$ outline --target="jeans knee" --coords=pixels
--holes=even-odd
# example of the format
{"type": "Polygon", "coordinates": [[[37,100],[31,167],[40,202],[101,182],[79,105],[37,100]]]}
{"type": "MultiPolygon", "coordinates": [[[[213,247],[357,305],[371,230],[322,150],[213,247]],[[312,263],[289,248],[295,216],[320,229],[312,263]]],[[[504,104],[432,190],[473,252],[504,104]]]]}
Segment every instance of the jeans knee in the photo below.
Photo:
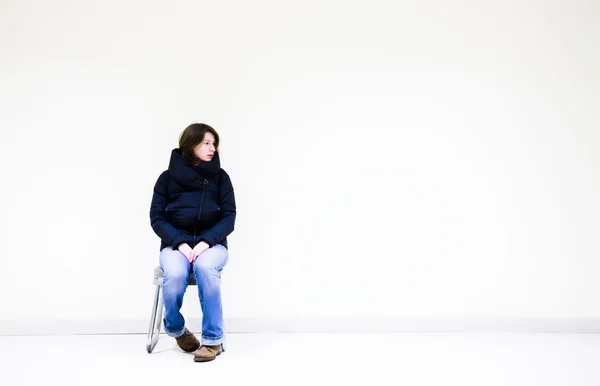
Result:
{"type": "Polygon", "coordinates": [[[171,279],[175,281],[182,281],[188,278],[188,272],[185,271],[180,269],[174,269],[170,270],[165,268],[164,273],[164,277],[167,278],[171,279]]]}
{"type": "Polygon", "coordinates": [[[200,263],[195,263],[194,266],[194,274],[198,277],[204,278],[211,277],[217,277],[220,275],[219,274],[217,270],[214,266],[209,265],[200,263]]]}
{"type": "Polygon", "coordinates": [[[188,273],[180,271],[168,272],[165,271],[164,276],[164,284],[165,289],[170,289],[168,288],[174,289],[185,288],[187,283],[188,277],[188,273]]]}

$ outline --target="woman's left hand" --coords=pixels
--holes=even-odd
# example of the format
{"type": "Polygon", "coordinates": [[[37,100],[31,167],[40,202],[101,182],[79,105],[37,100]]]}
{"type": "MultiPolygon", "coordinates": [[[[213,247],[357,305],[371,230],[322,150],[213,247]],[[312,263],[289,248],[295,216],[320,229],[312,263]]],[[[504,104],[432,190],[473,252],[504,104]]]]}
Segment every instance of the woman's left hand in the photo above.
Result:
{"type": "Polygon", "coordinates": [[[209,249],[209,244],[204,241],[202,241],[199,243],[193,248],[192,253],[192,262],[203,252],[208,249],[209,249]]]}

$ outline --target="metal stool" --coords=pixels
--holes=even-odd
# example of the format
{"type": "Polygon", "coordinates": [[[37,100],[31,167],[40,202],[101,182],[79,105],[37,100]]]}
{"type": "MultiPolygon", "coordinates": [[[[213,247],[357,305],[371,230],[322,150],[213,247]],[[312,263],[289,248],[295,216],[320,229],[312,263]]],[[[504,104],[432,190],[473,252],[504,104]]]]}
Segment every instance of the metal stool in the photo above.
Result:
{"type": "MultiPolygon", "coordinates": [[[[151,354],[159,339],[160,330],[162,323],[162,317],[164,308],[163,303],[162,291],[164,275],[163,269],[159,266],[154,269],[154,276],[153,283],[156,287],[154,300],[152,306],[151,318],[150,323],[147,341],[147,352],[151,354]]],[[[192,269],[188,276],[188,286],[193,286],[197,284],[192,269]]],[[[222,350],[224,353],[226,345],[226,336],[225,332],[223,336],[222,350]]],[[[221,277],[222,269],[219,273],[219,277],[221,277]]]]}

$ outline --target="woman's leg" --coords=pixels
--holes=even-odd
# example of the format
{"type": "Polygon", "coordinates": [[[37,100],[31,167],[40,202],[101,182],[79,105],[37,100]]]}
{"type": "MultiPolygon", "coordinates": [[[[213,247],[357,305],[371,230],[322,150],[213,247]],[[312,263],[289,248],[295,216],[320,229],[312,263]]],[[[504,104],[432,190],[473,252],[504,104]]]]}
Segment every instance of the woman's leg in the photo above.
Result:
{"type": "Polygon", "coordinates": [[[188,283],[187,281],[190,267],[190,263],[181,252],[172,250],[172,248],[168,247],[161,250],[160,257],[160,265],[164,272],[163,291],[163,296],[165,308],[164,327],[166,334],[172,337],[179,337],[185,332],[185,321],[180,311],[182,305],[183,299],[188,283]]]}
{"type": "Polygon", "coordinates": [[[219,271],[227,264],[228,258],[228,250],[219,243],[200,254],[193,263],[194,267],[194,273],[197,284],[201,307],[203,315],[202,320],[202,337],[201,344],[208,346],[216,346],[221,344],[223,340],[223,319],[219,271]]]}

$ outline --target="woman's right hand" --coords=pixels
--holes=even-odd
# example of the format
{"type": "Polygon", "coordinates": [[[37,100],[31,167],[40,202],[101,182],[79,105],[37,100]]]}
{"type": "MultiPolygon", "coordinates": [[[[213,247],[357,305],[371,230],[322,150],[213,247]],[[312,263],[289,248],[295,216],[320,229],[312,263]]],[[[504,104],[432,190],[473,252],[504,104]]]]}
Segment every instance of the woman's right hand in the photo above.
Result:
{"type": "Polygon", "coordinates": [[[193,251],[191,247],[186,243],[183,243],[179,245],[178,249],[186,258],[191,264],[193,260],[193,255],[192,253],[193,251]]]}

